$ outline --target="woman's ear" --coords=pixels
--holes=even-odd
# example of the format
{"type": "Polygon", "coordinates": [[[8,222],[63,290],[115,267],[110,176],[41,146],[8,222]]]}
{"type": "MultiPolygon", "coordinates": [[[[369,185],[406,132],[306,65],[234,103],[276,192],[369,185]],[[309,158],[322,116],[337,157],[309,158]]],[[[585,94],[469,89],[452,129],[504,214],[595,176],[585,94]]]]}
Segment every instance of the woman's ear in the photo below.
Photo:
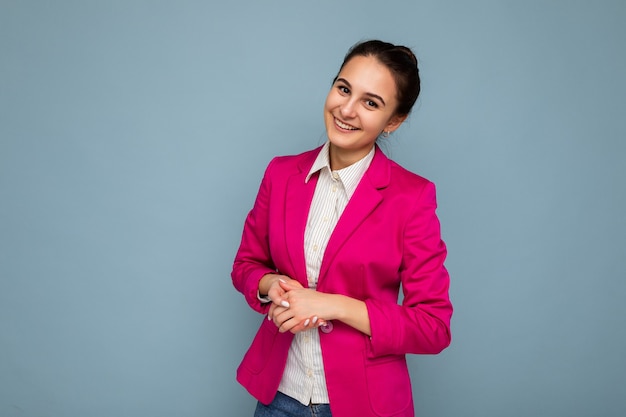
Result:
{"type": "Polygon", "coordinates": [[[394,115],[389,121],[384,130],[384,131],[391,132],[395,131],[403,122],[407,119],[408,115],[394,115]]]}

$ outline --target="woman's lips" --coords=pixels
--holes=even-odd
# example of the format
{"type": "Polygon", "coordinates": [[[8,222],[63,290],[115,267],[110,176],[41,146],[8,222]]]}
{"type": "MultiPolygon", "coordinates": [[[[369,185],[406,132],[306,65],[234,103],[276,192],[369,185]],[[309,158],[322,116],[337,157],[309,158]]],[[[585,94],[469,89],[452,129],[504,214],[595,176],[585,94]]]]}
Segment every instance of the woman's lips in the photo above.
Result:
{"type": "Polygon", "coordinates": [[[358,130],[358,128],[343,122],[340,120],[336,118],[334,118],[334,123],[335,121],[336,126],[343,130],[352,130],[350,131],[358,130]]]}

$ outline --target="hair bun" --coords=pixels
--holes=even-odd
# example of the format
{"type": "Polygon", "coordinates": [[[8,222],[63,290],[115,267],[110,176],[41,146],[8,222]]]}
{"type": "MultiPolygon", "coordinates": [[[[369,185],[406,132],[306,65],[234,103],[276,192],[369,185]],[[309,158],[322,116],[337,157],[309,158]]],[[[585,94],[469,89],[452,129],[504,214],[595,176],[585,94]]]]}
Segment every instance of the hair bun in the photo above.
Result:
{"type": "Polygon", "coordinates": [[[397,46],[396,49],[401,51],[407,55],[416,66],[417,66],[418,63],[417,58],[414,54],[410,48],[403,46],[397,46]]]}

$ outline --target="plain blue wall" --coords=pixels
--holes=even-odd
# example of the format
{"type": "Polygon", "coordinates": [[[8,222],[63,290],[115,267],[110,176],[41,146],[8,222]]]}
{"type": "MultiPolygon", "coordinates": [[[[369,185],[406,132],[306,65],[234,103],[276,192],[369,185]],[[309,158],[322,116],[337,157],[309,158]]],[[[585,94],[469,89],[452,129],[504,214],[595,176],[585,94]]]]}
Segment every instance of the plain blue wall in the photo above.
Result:
{"type": "Polygon", "coordinates": [[[244,219],[253,202],[264,167],[272,156],[308,150],[325,140],[321,112],[325,94],[347,48],[359,39],[380,38],[413,46],[421,61],[423,93],[412,117],[385,147],[393,159],[437,183],[444,239],[448,242],[454,313],[452,346],[440,356],[410,357],[418,415],[451,417],[626,416],[626,279],[626,24],[625,1],[286,1],[0,1],[0,415],[4,417],[247,416],[255,403],[234,380],[234,373],[260,319],[232,288],[229,275],[244,219]]]}

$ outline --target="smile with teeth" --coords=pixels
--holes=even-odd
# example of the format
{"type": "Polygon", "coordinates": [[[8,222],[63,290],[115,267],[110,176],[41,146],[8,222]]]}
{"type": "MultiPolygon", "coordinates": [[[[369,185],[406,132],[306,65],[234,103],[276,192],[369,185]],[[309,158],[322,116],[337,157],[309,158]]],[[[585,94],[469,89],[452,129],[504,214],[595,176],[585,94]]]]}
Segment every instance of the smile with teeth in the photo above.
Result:
{"type": "Polygon", "coordinates": [[[347,130],[359,130],[359,129],[355,127],[348,124],[344,123],[336,118],[334,120],[336,125],[342,129],[347,130]]]}

